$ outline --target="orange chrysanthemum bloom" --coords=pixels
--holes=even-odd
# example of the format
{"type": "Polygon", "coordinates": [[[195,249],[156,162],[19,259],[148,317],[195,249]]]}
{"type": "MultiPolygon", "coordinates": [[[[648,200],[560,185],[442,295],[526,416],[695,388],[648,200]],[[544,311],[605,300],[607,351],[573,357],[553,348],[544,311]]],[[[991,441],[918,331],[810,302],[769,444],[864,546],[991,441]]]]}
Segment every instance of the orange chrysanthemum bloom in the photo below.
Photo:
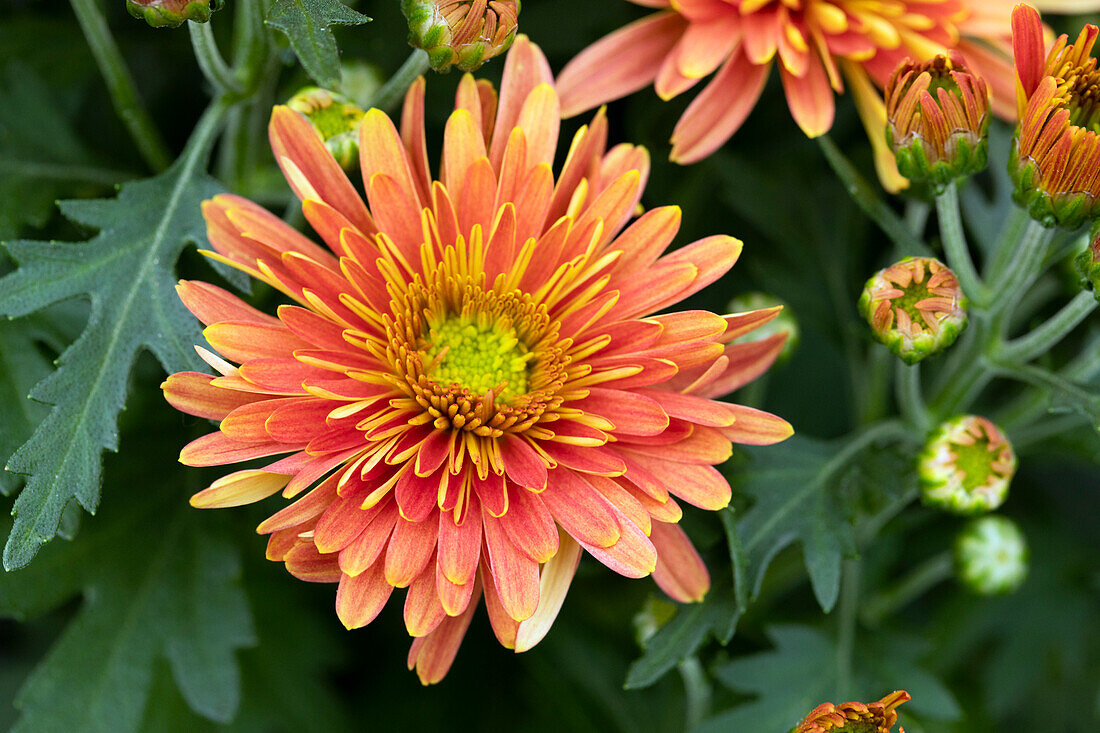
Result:
{"type": "MultiPolygon", "coordinates": [[[[896,691],[878,701],[867,704],[860,702],[849,702],[838,705],[831,703],[824,703],[815,708],[791,733],[890,733],[897,721],[896,708],[912,698],[906,691],[896,691]]],[[[904,728],[900,728],[898,733],[905,733],[904,728]]]]}
{"type": "Polygon", "coordinates": [[[1017,103],[1020,120],[1010,162],[1010,171],[1016,184],[1015,201],[1027,208],[1032,217],[1047,224],[1074,228],[1100,215],[1100,70],[1091,52],[1100,32],[1096,25],[1086,25],[1072,45],[1064,34],[1056,40],[1048,53],[1044,53],[1043,29],[1037,10],[1025,5],[1018,5],[1013,14],[1013,41],[1017,74],[1017,103]]]}
{"type": "Polygon", "coordinates": [[[646,150],[625,144],[606,150],[607,123],[602,114],[577,134],[556,180],[551,168],[559,132],[559,104],[548,65],[538,48],[520,36],[507,58],[499,100],[490,83],[463,78],[446,128],[438,180],[430,174],[425,141],[422,79],[406,96],[400,133],[381,110],[367,112],[359,136],[366,205],[305,119],[285,106],[274,109],[269,130],[274,154],[325,249],[247,200],[224,194],[204,204],[213,257],[273,286],[293,301],[272,318],[209,283],[182,282],[178,291],[221,357],[202,351],[219,376],[188,372],[172,375],[163,386],[168,400],[184,412],[221,421],[219,430],[189,444],[180,457],[189,466],[217,465],[287,454],[265,467],[234,472],[192,497],[195,507],[223,507],[255,502],[279,491],[296,500],[260,524],[271,557],[304,581],[337,582],[336,612],[348,628],[363,626],[377,616],[395,588],[406,588],[405,623],[414,640],[408,661],[426,684],[445,676],[482,594],[498,640],[520,652],[541,640],[560,608],[583,548],[613,570],[629,577],[652,576],[672,598],[700,600],[710,586],[706,568],[681,528],[679,499],[709,510],[726,506],[731,489],[715,465],[728,459],[732,442],[768,445],[791,435],[789,424],[769,414],[715,399],[764,373],[783,347],[784,335],[753,343],[729,343],[777,315],[777,307],[722,317],[701,310],[653,315],[715,281],[735,263],[742,245],[730,236],[713,236],[664,255],[679,227],[677,207],[651,209],[632,223],[649,169],[646,150]]]}
{"type": "MultiPolygon", "coordinates": [[[[775,61],[792,116],[809,137],[819,136],[831,128],[834,116],[834,95],[843,92],[847,81],[875,150],[880,177],[892,191],[905,187],[881,134],[885,124],[884,104],[874,86],[883,87],[898,64],[908,56],[923,62],[953,49],[963,54],[969,66],[990,83],[997,113],[1011,117],[1014,85],[1007,44],[1011,3],[1006,0],[811,0],[800,2],[771,0],[630,0],[636,4],[661,10],[596,41],[566,66],[557,80],[566,117],[653,84],[658,95],[667,100],[688,90],[713,72],[718,72],[684,112],[672,135],[672,160],[690,164],[712,154],[737,131],[755,105],[775,61]]],[[[1096,0],[1080,0],[1072,5],[1081,11],[1098,7],[1096,0]]]]}

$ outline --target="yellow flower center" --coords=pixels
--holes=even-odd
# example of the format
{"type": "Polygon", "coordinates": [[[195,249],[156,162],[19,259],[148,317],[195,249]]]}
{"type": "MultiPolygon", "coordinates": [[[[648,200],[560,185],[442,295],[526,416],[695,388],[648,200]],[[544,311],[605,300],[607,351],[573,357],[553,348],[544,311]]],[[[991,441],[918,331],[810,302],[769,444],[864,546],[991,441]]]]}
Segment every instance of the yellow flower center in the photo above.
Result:
{"type": "Polygon", "coordinates": [[[483,395],[492,390],[496,400],[509,403],[513,397],[527,393],[528,387],[528,370],[534,355],[520,339],[510,321],[505,318],[493,319],[483,312],[475,315],[454,315],[443,318],[437,323],[429,323],[429,332],[426,339],[430,345],[425,352],[425,363],[430,365],[427,375],[437,383],[458,386],[467,390],[473,395],[483,395]]]}

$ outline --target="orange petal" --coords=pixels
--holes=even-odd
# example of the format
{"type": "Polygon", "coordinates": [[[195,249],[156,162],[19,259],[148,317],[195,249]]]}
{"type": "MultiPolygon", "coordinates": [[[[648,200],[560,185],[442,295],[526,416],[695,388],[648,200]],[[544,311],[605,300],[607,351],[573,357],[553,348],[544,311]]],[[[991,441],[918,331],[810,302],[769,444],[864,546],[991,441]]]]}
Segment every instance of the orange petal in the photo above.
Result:
{"type": "Polygon", "coordinates": [[[197,508],[224,508],[245,505],[264,499],[281,490],[289,480],[290,476],[257,470],[243,470],[228,475],[217,480],[209,487],[193,495],[190,500],[191,505],[197,508]]]}
{"type": "Polygon", "coordinates": [[[615,544],[606,548],[588,544],[578,539],[581,545],[600,562],[610,569],[626,577],[639,578],[651,574],[657,566],[657,551],[641,529],[613,507],[623,534],[615,544]]]}
{"type": "Polygon", "coordinates": [[[425,569],[409,587],[404,608],[404,619],[409,635],[415,637],[422,637],[434,631],[447,616],[436,589],[436,564],[433,557],[425,569]]]}
{"type": "Polygon", "coordinates": [[[559,468],[552,472],[547,489],[539,496],[555,520],[575,539],[594,546],[609,547],[618,541],[622,533],[613,504],[579,475],[568,469],[559,468]]]}
{"type": "Polygon", "coordinates": [[[307,582],[319,582],[328,583],[341,581],[342,577],[335,555],[323,555],[318,552],[312,543],[299,541],[283,558],[287,569],[294,577],[307,582]]]}
{"type": "Polygon", "coordinates": [[[515,40],[506,58],[502,79],[494,131],[491,142],[490,155],[494,170],[500,170],[500,164],[503,159],[505,147],[512,128],[517,126],[523,106],[532,90],[544,83],[553,84],[553,76],[548,63],[537,45],[533,44],[525,35],[519,35],[515,40]]]}
{"type": "Polygon", "coordinates": [[[540,563],[546,563],[558,550],[558,532],[553,518],[538,494],[525,489],[516,489],[510,493],[508,510],[499,519],[513,545],[528,558],[540,563]]]}
{"type": "Polygon", "coordinates": [[[665,593],[675,600],[684,603],[697,602],[703,599],[710,586],[710,578],[706,566],[688,537],[679,525],[662,522],[654,522],[650,538],[658,552],[658,561],[652,577],[665,593]]]}
{"type": "Polygon", "coordinates": [[[435,551],[439,523],[434,518],[421,522],[411,522],[399,517],[390,540],[385,560],[385,577],[387,582],[396,587],[406,587],[422,572],[435,551]]]}
{"type": "Polygon", "coordinates": [[[180,372],[169,376],[161,386],[167,401],[178,410],[199,417],[215,420],[221,420],[238,407],[265,399],[262,395],[221,388],[212,385],[213,375],[196,372],[180,372]]]}
{"type": "Polygon", "coordinates": [[[347,629],[359,628],[368,624],[375,619],[385,605],[393,591],[393,586],[386,582],[380,562],[375,564],[357,576],[341,575],[336,598],[336,610],[338,616],[347,629]]]}
{"type": "Polygon", "coordinates": [[[194,467],[222,465],[299,450],[305,446],[292,446],[273,442],[256,444],[233,441],[219,432],[215,432],[199,438],[191,442],[181,450],[179,461],[185,465],[194,467]]]}
{"type": "Polygon", "coordinates": [[[786,420],[762,411],[739,405],[730,404],[727,406],[735,412],[736,420],[732,426],[719,429],[723,435],[735,443],[751,445],[769,445],[782,441],[794,434],[794,430],[786,420]]]}
{"type": "Polygon", "coordinates": [[[835,114],[835,105],[834,94],[820,60],[812,56],[804,77],[797,77],[781,67],[780,74],[790,110],[794,119],[809,138],[821,136],[831,128],[835,114]]]}
{"type": "MultiPolygon", "coordinates": [[[[445,618],[435,630],[426,636],[414,639],[408,657],[408,669],[415,669],[422,684],[426,685],[438,683],[449,671],[476,609],[477,603],[470,603],[467,608],[460,616],[445,618]]],[[[480,595],[480,587],[476,590],[480,595]]]]}
{"type": "Polygon", "coordinates": [[[614,424],[615,432],[631,435],[654,435],[660,433],[669,426],[668,416],[658,402],[649,397],[635,392],[594,387],[589,389],[589,396],[574,405],[586,413],[591,413],[605,418],[614,424]]]}
{"type": "Polygon", "coordinates": [[[485,539],[488,550],[493,581],[501,605],[509,617],[516,621],[522,621],[530,617],[536,610],[539,600],[539,564],[523,555],[511,542],[499,520],[483,509],[482,519],[485,539]]]}

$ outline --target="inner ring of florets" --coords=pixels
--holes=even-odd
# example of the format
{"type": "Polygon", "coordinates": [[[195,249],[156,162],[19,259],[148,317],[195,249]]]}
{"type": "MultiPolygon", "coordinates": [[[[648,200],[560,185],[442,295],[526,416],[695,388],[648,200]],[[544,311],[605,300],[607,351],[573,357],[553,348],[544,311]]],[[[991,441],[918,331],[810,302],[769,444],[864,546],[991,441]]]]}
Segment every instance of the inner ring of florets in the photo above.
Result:
{"type": "Polygon", "coordinates": [[[520,339],[509,317],[483,312],[474,313],[428,317],[427,347],[423,352],[429,378],[437,383],[465,388],[473,395],[483,395],[493,391],[495,400],[507,403],[528,391],[528,373],[535,355],[520,339]]]}

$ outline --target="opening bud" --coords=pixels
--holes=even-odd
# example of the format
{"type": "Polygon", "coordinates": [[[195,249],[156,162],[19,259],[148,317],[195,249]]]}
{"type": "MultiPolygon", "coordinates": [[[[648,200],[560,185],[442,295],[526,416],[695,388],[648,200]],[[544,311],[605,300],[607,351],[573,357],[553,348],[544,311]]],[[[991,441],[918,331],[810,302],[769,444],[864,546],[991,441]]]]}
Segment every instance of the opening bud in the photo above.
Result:
{"type": "Polygon", "coordinates": [[[972,515],[990,511],[1000,506],[1006,499],[1010,483],[1017,466],[1017,459],[1011,445],[999,428],[986,418],[974,415],[962,415],[948,420],[932,431],[918,456],[918,473],[923,504],[957,514],[972,515]]]}
{"type": "MultiPolygon", "coordinates": [[[[897,721],[896,708],[912,698],[906,691],[895,691],[878,701],[870,703],[850,702],[840,704],[824,703],[815,708],[791,733],[890,733],[897,721]]],[[[902,727],[898,733],[905,733],[902,727]]]]}
{"type": "Polygon", "coordinates": [[[358,163],[358,136],[360,123],[365,114],[364,110],[342,95],[317,87],[307,87],[302,89],[287,101],[287,106],[303,114],[321,135],[328,149],[341,167],[347,170],[355,167],[358,163]]]}
{"type": "Polygon", "coordinates": [[[1014,521],[1002,516],[993,515],[974,519],[967,523],[957,536],[954,547],[954,561],[956,576],[965,587],[980,595],[995,595],[1011,593],[1019,588],[1026,579],[1028,571],[1028,549],[1024,535],[1014,521]]]}
{"type": "Polygon", "coordinates": [[[950,346],[967,324],[966,310],[967,301],[953,272],[937,259],[925,257],[910,257],[878,272],[867,281],[858,303],[859,311],[869,323],[876,338],[907,364],[913,364],[950,346]]]}
{"type": "Polygon", "coordinates": [[[1038,13],[1028,6],[1017,5],[1012,18],[1014,54],[1018,80],[1018,124],[1010,156],[1009,171],[1014,183],[1014,199],[1034,219],[1049,227],[1058,226],[1073,229],[1100,216],[1100,72],[1091,53],[1100,30],[1094,25],[1085,26],[1074,43],[1069,45],[1067,35],[1059,36],[1043,61],[1043,31],[1038,13]]]}
{"type": "Polygon", "coordinates": [[[221,7],[219,0],[126,0],[127,11],[134,17],[145,20],[151,27],[177,27],[185,21],[207,22],[213,12],[221,7]]]}
{"type": "Polygon", "coordinates": [[[939,190],[955,179],[976,173],[984,169],[988,161],[989,94],[985,81],[969,71],[959,57],[939,55],[921,64],[906,58],[895,70],[884,91],[887,119],[886,138],[895,155],[899,172],[911,181],[925,182],[939,190]]]}
{"type": "Polygon", "coordinates": [[[519,0],[402,0],[402,11],[408,21],[410,45],[427,51],[431,68],[439,72],[449,71],[452,66],[464,71],[473,71],[486,61],[506,51],[511,45],[516,35],[521,4],[519,0]]]}
{"type": "Polygon", "coordinates": [[[731,299],[727,307],[729,313],[740,313],[770,308],[781,307],[782,309],[773,319],[755,328],[748,333],[735,339],[733,343],[747,343],[765,340],[779,334],[785,333],[787,337],[777,362],[786,362],[797,348],[800,340],[800,329],[796,318],[789,305],[775,296],[763,292],[753,291],[742,294],[731,299]]]}

